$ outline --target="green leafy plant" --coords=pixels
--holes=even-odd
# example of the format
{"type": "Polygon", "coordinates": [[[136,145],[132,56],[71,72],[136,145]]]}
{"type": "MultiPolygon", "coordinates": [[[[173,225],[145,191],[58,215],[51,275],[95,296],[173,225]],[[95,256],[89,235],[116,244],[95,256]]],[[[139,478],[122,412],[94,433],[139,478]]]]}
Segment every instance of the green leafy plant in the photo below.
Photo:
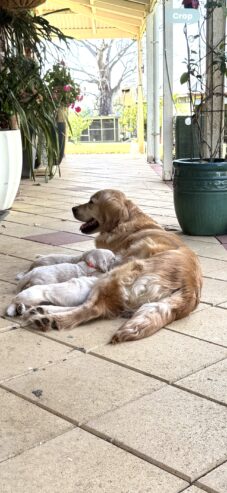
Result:
{"type": "Polygon", "coordinates": [[[67,46],[68,39],[61,31],[50,24],[45,17],[36,16],[27,10],[17,10],[11,11],[4,9],[0,9],[0,128],[16,128],[15,122],[21,130],[24,148],[28,149],[30,156],[32,155],[32,146],[31,137],[35,136],[46,147],[48,160],[47,173],[49,177],[53,177],[53,167],[58,161],[59,147],[57,133],[56,120],[57,104],[41,74],[45,61],[47,48],[49,43],[56,48],[58,56],[60,47],[55,45],[53,39],[63,40],[67,46]]]}
{"type": "Polygon", "coordinates": [[[82,97],[80,95],[80,88],[78,84],[74,80],[71,75],[70,70],[68,69],[63,61],[54,64],[52,68],[47,72],[45,76],[45,80],[48,86],[57,107],[62,107],[60,106],[68,107],[73,104],[75,108],[79,108],[79,113],[80,107],[76,105],[76,101],[80,101],[82,97]]]}
{"type": "Polygon", "coordinates": [[[83,131],[87,129],[91,124],[92,122],[92,118],[87,112],[76,113],[70,110],[68,118],[70,127],[70,131],[71,139],[77,141],[75,142],[79,142],[81,136],[83,131]]]}
{"type": "Polygon", "coordinates": [[[222,156],[222,147],[224,135],[224,98],[226,90],[225,83],[225,78],[227,74],[226,39],[225,29],[226,15],[223,3],[220,1],[208,1],[204,8],[200,13],[200,19],[198,23],[198,29],[196,34],[190,35],[187,25],[184,26],[184,32],[186,44],[186,56],[184,61],[186,69],[180,78],[181,84],[187,84],[190,102],[191,123],[197,127],[197,132],[192,132],[192,136],[197,134],[197,145],[200,150],[200,159],[206,158],[211,160],[222,156]],[[220,31],[215,30],[214,21],[217,17],[220,31]]]}

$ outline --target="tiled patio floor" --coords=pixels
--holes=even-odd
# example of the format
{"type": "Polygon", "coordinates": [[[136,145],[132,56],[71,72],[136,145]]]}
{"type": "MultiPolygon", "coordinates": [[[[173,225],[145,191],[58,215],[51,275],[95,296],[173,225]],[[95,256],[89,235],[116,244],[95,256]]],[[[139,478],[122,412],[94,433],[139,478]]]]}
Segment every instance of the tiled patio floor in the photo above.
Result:
{"type": "Polygon", "coordinates": [[[142,157],[133,158],[126,155],[80,156],[69,156],[62,166],[62,176],[46,184],[41,176],[35,183],[23,180],[18,197],[11,211],[0,217],[0,341],[0,413],[1,417],[0,446],[0,493],[127,493],[227,493],[227,264],[226,237],[221,238],[223,245],[214,237],[184,237],[184,241],[199,254],[204,274],[204,285],[201,304],[195,312],[185,319],[175,322],[148,339],[112,346],[107,343],[122,321],[96,321],[67,332],[40,334],[22,326],[20,319],[5,319],[4,312],[16,288],[15,274],[28,266],[36,254],[55,252],[76,253],[93,247],[93,239],[83,237],[79,230],[80,224],[73,219],[70,207],[87,199],[94,191],[104,188],[119,188],[161,224],[179,231],[172,203],[172,191],[142,157]]]}

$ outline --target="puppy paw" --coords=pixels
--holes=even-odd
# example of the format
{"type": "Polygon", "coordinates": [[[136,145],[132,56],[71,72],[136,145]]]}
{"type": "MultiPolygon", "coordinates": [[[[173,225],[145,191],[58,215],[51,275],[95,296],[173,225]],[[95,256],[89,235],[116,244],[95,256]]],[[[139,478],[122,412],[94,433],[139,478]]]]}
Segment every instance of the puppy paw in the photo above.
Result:
{"type": "Polygon", "coordinates": [[[23,314],[23,318],[26,320],[36,315],[45,314],[45,309],[41,306],[37,306],[27,309],[23,314]]]}

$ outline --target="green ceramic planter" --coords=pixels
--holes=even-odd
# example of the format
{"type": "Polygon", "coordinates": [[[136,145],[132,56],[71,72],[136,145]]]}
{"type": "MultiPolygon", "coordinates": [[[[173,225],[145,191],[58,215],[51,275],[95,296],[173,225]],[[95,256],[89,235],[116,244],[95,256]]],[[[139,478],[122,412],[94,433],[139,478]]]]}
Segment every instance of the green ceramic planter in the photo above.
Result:
{"type": "Polygon", "coordinates": [[[205,161],[200,161],[196,159],[178,159],[173,162],[174,172],[173,184],[174,190],[174,202],[177,218],[184,234],[200,236],[206,235],[209,236],[227,233],[227,161],[218,159],[213,162],[205,161]]]}

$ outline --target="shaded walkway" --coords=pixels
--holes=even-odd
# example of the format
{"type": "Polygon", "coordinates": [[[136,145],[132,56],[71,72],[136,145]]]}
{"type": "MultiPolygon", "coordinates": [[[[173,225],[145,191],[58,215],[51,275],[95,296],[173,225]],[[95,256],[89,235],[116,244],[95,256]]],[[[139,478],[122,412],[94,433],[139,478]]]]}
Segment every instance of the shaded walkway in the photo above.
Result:
{"type": "Polygon", "coordinates": [[[205,276],[201,304],[192,315],[167,327],[148,339],[112,346],[107,343],[122,321],[96,321],[68,332],[42,334],[33,332],[21,327],[18,320],[4,319],[4,311],[15,290],[15,274],[27,267],[37,254],[55,252],[76,253],[93,247],[93,239],[80,235],[79,224],[72,218],[71,206],[86,200],[91,194],[101,188],[119,188],[162,225],[178,229],[172,202],[172,191],[148,165],[142,157],[109,155],[105,156],[69,156],[62,166],[62,178],[57,178],[46,184],[41,176],[36,183],[23,181],[13,209],[0,221],[0,289],[1,293],[0,332],[1,347],[0,370],[0,389],[2,424],[0,456],[1,492],[102,493],[196,493],[209,492],[226,493],[227,475],[227,272],[227,252],[216,238],[183,238],[199,254],[205,276]]]}

